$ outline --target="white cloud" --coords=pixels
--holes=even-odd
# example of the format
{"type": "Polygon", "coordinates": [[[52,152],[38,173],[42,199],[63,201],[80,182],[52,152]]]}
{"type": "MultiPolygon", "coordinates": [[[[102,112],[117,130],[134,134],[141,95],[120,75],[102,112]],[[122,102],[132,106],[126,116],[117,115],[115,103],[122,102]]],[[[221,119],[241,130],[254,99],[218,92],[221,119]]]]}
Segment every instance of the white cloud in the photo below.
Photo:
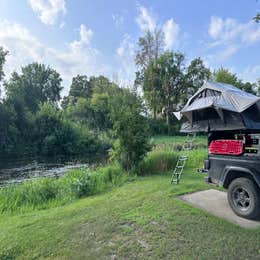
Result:
{"type": "Polygon", "coordinates": [[[224,61],[226,60],[237,52],[239,48],[237,45],[232,45],[228,46],[224,49],[220,51],[217,55],[217,60],[220,61],[224,61]]]}
{"type": "Polygon", "coordinates": [[[156,22],[155,18],[149,11],[146,7],[139,5],[137,6],[139,14],[136,19],[136,21],[139,27],[142,31],[148,31],[146,30],[154,31],[156,27],[156,22]]]}
{"type": "Polygon", "coordinates": [[[72,77],[78,74],[95,75],[103,74],[104,75],[110,75],[110,69],[102,63],[102,58],[98,50],[90,46],[90,43],[93,33],[90,29],[88,29],[83,25],[80,26],[80,33],[79,40],[73,41],[66,46],[64,46],[64,50],[52,48],[44,45],[30,33],[28,29],[19,24],[6,21],[0,21],[0,46],[2,46],[9,51],[9,53],[5,67],[5,71],[8,79],[8,77],[12,71],[20,71],[21,66],[24,66],[32,62],[41,62],[51,66],[59,72],[64,81],[65,88],[63,94],[66,94],[72,77]]]}
{"type": "Polygon", "coordinates": [[[66,12],[66,4],[65,0],[28,0],[29,3],[31,7],[36,14],[42,22],[43,23],[47,25],[54,25],[60,15],[64,15],[66,12]]]}
{"type": "Polygon", "coordinates": [[[260,65],[256,65],[254,66],[248,67],[243,71],[241,72],[243,73],[238,73],[240,74],[238,75],[246,81],[253,82],[255,82],[260,79],[260,65]]]}
{"type": "Polygon", "coordinates": [[[122,27],[122,26],[124,22],[124,15],[125,11],[121,12],[123,13],[112,14],[112,19],[114,23],[116,28],[118,28],[122,27]]]}
{"type": "Polygon", "coordinates": [[[260,27],[255,23],[251,21],[246,23],[242,23],[234,19],[230,18],[224,19],[220,17],[212,16],[210,22],[209,26],[208,33],[210,40],[208,47],[213,48],[219,48],[215,55],[217,59],[223,60],[227,59],[236,53],[239,49],[250,46],[256,43],[260,42],[260,27]]]}
{"type": "Polygon", "coordinates": [[[78,40],[76,40],[71,43],[70,42],[70,46],[73,52],[76,52],[82,48],[86,45],[90,45],[89,44],[93,36],[93,31],[82,24],[80,27],[79,31],[80,33],[80,39],[78,40]]]}
{"type": "Polygon", "coordinates": [[[120,42],[119,46],[116,50],[116,57],[119,64],[119,68],[120,68],[117,73],[119,78],[120,82],[117,82],[122,86],[132,86],[135,74],[135,62],[134,64],[135,56],[135,43],[131,36],[127,34],[126,33],[123,37],[122,41],[120,42]]]}
{"type": "Polygon", "coordinates": [[[168,49],[172,48],[173,47],[177,47],[179,39],[180,30],[180,26],[176,23],[172,20],[174,19],[169,19],[163,26],[162,28],[164,33],[165,39],[165,48],[168,49]]]}
{"type": "Polygon", "coordinates": [[[223,44],[227,43],[231,41],[237,41],[241,43],[250,45],[260,41],[260,28],[257,24],[252,21],[251,21],[247,23],[241,23],[236,20],[231,18],[223,19],[219,17],[212,16],[211,19],[208,32],[209,32],[209,36],[216,41],[215,43],[223,44]]]}
{"type": "Polygon", "coordinates": [[[212,15],[211,20],[208,32],[210,36],[214,39],[218,37],[221,32],[223,28],[223,23],[222,18],[213,16],[212,15]]]}

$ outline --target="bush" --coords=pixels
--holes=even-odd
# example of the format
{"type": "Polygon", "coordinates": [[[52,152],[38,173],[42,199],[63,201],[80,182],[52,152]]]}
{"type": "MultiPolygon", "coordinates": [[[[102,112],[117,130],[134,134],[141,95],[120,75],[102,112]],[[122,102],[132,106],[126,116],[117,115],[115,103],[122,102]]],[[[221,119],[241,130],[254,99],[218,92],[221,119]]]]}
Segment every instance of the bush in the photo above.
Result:
{"type": "Polygon", "coordinates": [[[178,154],[176,152],[164,151],[153,151],[148,154],[140,164],[137,171],[137,174],[142,176],[146,175],[150,175],[164,173],[174,169],[175,165],[176,165],[177,159],[178,154]]]}
{"type": "Polygon", "coordinates": [[[112,105],[110,114],[112,119],[114,134],[117,139],[114,144],[113,151],[111,155],[111,159],[116,159],[121,165],[127,171],[135,169],[145,156],[146,154],[151,148],[149,141],[150,141],[149,134],[149,128],[147,123],[147,119],[143,116],[144,110],[143,104],[136,94],[131,92],[127,90],[125,90],[115,96],[111,103],[112,105]]]}
{"type": "Polygon", "coordinates": [[[80,154],[80,155],[92,153],[102,152],[106,149],[108,145],[101,142],[94,133],[90,132],[87,128],[74,124],[65,119],[61,111],[57,109],[52,105],[48,103],[44,103],[40,110],[36,115],[35,126],[35,132],[34,141],[37,145],[39,154],[42,155],[52,156],[53,155],[75,155],[80,154]]]}

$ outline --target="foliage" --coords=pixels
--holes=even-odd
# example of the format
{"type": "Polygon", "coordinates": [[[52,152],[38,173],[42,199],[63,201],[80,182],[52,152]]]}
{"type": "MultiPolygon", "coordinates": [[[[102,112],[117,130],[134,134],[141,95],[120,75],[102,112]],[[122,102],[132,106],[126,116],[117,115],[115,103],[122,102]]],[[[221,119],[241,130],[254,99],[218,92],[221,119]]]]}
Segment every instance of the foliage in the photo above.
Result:
{"type": "Polygon", "coordinates": [[[6,57],[8,53],[8,51],[4,50],[0,45],[0,81],[2,80],[5,75],[3,70],[3,66],[6,60],[6,57]]]}
{"type": "Polygon", "coordinates": [[[114,96],[111,106],[111,110],[110,115],[113,125],[114,134],[117,140],[114,144],[113,150],[111,158],[117,160],[121,164],[124,169],[129,170],[137,167],[139,163],[145,156],[146,152],[150,150],[148,128],[148,124],[146,119],[143,115],[144,111],[144,108],[140,99],[136,94],[131,92],[127,90],[124,90],[114,96]]]}
{"type": "Polygon", "coordinates": [[[253,94],[257,94],[256,88],[258,87],[255,85],[257,84],[248,82],[244,83],[240,78],[239,80],[237,76],[235,73],[231,73],[229,70],[222,67],[221,68],[215,71],[214,70],[213,77],[214,75],[214,80],[218,82],[225,83],[233,85],[242,90],[253,94]]]}
{"type": "Polygon", "coordinates": [[[77,97],[90,98],[92,95],[92,87],[90,83],[87,78],[87,76],[83,75],[77,75],[77,76],[72,78],[72,83],[70,87],[70,90],[69,95],[72,96],[77,97]]]}
{"type": "Polygon", "coordinates": [[[36,112],[39,108],[40,104],[46,102],[50,102],[54,104],[60,100],[60,93],[62,89],[61,84],[61,78],[59,74],[55,70],[45,66],[44,64],[33,63],[26,66],[21,69],[21,74],[14,72],[11,77],[9,81],[4,84],[5,88],[7,97],[6,99],[13,103],[17,102],[21,104],[27,109],[32,112],[36,112]]]}
{"type": "Polygon", "coordinates": [[[164,45],[164,35],[161,29],[157,28],[152,32],[148,30],[143,37],[140,37],[138,43],[139,50],[137,51],[135,59],[136,66],[138,67],[138,71],[136,73],[135,85],[136,87],[143,84],[144,77],[144,73],[147,68],[152,61],[154,60],[156,64],[156,62],[159,56],[162,54],[164,45]]]}
{"type": "Polygon", "coordinates": [[[211,75],[211,73],[209,69],[205,67],[205,66],[202,59],[200,58],[195,58],[194,61],[193,59],[187,69],[186,78],[186,85],[187,83],[186,92],[186,100],[190,97],[202,86],[204,82],[210,79],[211,75]]]}
{"type": "Polygon", "coordinates": [[[153,113],[153,118],[156,119],[158,114],[165,118],[166,124],[169,126],[172,121],[174,121],[172,112],[178,110],[187,100],[191,96],[200,88],[205,81],[209,79],[211,74],[209,69],[205,67],[202,60],[199,58],[193,59],[186,70],[184,61],[185,57],[183,53],[177,52],[165,52],[155,59],[152,59],[144,70],[143,74],[142,87],[145,100],[149,108],[153,113]]]}
{"type": "Polygon", "coordinates": [[[78,124],[83,125],[91,129],[96,129],[100,131],[104,131],[112,128],[112,124],[109,115],[109,103],[110,97],[108,93],[99,94],[95,93],[91,99],[82,98],[78,98],[74,105],[68,106],[65,112],[67,117],[72,121],[78,124]]]}
{"type": "Polygon", "coordinates": [[[62,112],[48,103],[45,103],[40,110],[36,115],[35,126],[35,142],[37,145],[39,153],[45,155],[64,155],[85,154],[99,151],[100,144],[98,143],[98,139],[85,129],[79,127],[74,125],[65,119],[63,117],[62,112]]]}

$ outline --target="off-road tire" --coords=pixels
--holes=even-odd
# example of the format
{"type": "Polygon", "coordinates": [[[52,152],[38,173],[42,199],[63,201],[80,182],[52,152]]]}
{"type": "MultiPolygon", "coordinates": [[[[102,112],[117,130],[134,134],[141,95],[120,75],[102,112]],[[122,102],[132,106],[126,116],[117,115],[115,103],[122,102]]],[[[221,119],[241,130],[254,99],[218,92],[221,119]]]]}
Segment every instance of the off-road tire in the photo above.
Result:
{"type": "Polygon", "coordinates": [[[251,179],[247,178],[238,178],[234,180],[233,180],[229,186],[228,189],[228,201],[230,206],[234,212],[236,214],[239,216],[250,219],[255,219],[260,217],[260,190],[258,186],[251,179]]]}

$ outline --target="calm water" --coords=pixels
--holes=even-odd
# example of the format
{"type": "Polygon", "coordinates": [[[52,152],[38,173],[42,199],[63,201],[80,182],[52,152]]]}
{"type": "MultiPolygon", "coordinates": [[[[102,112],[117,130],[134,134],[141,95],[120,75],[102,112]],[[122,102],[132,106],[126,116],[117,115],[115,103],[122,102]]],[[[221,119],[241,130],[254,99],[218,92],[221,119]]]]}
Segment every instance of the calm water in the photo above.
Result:
{"type": "Polygon", "coordinates": [[[93,168],[97,166],[102,165],[106,163],[106,156],[95,156],[97,157],[79,158],[47,158],[39,157],[35,158],[17,159],[0,159],[0,186],[4,186],[8,184],[17,183],[21,183],[24,181],[38,178],[47,177],[53,177],[57,178],[63,175],[67,172],[72,169],[84,168],[85,167],[93,168]]]}

